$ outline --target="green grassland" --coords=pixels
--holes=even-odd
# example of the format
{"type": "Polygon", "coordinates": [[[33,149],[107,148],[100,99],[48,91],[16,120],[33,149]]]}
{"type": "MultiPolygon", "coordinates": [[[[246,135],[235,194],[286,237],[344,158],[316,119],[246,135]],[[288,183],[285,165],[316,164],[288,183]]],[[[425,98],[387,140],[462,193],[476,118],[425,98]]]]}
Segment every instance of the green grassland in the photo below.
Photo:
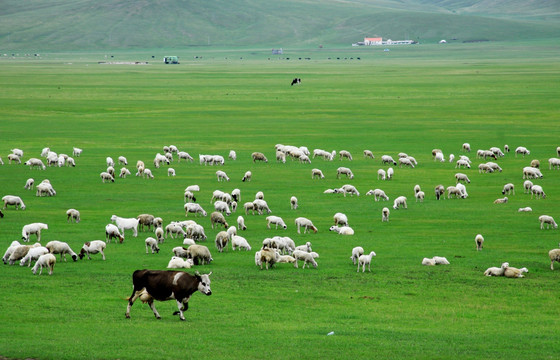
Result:
{"type": "MultiPolygon", "coordinates": [[[[209,212],[212,191],[241,189],[241,205],[262,190],[273,214],[285,218],[288,230],[267,230],[264,216],[244,215],[249,230],[241,233],[253,247],[253,251],[217,253],[209,218],[196,218],[205,228],[214,261],[195,270],[212,273],[212,296],[193,295],[184,323],[174,316],[175,302],[156,303],[162,319],[157,321],[147,305],[136,302],[128,320],[124,316],[134,269],[164,269],[180,240],[167,238],[159,254],[145,254],[144,239],[154,234],[142,231],[136,239],[127,231],[124,244],[108,244],[105,262],[98,255],[75,263],[58,261],[53,275],[33,276],[28,267],[0,266],[0,356],[11,358],[74,359],[283,358],[382,358],[553,359],[560,349],[558,270],[551,272],[547,252],[559,244],[558,230],[539,230],[538,215],[547,214],[560,220],[560,172],[547,168],[559,144],[558,107],[560,72],[556,42],[397,47],[386,53],[379,49],[288,50],[282,57],[270,57],[268,49],[209,50],[199,49],[180,52],[181,65],[160,65],[161,52],[114,52],[111,61],[150,61],[148,65],[101,65],[97,61],[110,61],[101,53],[42,54],[40,58],[0,59],[0,153],[6,165],[0,166],[0,195],[20,195],[28,206],[24,212],[8,208],[0,222],[0,251],[20,237],[22,225],[33,222],[49,223],[41,241],[63,240],[77,252],[85,241],[104,238],[104,228],[113,213],[127,218],[148,212],[169,221],[185,219],[183,193],[186,185],[199,184],[198,202],[209,212]],[[470,176],[469,198],[436,201],[432,191],[436,184],[454,185],[454,163],[435,163],[430,156],[434,147],[459,156],[463,142],[469,142],[474,151],[495,146],[527,146],[532,154],[524,158],[511,153],[498,160],[503,173],[478,174],[475,151],[469,154],[474,168],[460,171],[470,176]],[[317,269],[296,269],[284,263],[267,272],[254,266],[254,253],[265,238],[276,235],[290,236],[298,245],[310,240],[320,256],[317,269]],[[239,158],[220,167],[173,161],[177,177],[167,177],[167,165],[155,170],[152,163],[155,154],[171,143],[197,159],[199,154],[222,154],[235,149],[239,158]],[[24,149],[24,160],[38,156],[46,145],[58,153],[71,154],[73,145],[84,149],[74,169],[49,167],[43,172],[6,162],[11,148],[24,149]],[[352,152],[354,161],[312,159],[312,164],[274,162],[275,143],[352,152]],[[103,185],[98,174],[106,169],[105,157],[127,156],[132,171],[137,160],[143,160],[155,174],[153,181],[133,176],[103,185]],[[539,201],[523,193],[521,169],[533,159],[540,159],[544,178],[534,182],[542,185],[548,197],[539,201]],[[417,168],[396,168],[393,181],[376,180],[382,154],[407,153],[419,161],[417,168]],[[485,269],[505,262],[530,269],[525,279],[489,278],[482,275],[485,269]],[[370,273],[357,273],[349,258],[354,245],[377,253],[370,273]],[[28,178],[49,179],[58,195],[41,198],[22,188],[28,178]],[[347,238],[328,231],[334,212],[345,212],[356,234],[347,238]],[[381,209],[400,194],[408,197],[408,210],[392,210],[389,223],[381,223],[381,209]],[[310,218],[320,230],[315,234],[297,234],[293,221],[298,215],[310,218]],[[349,183],[358,187],[360,197],[322,194],[324,190],[349,183]],[[508,181],[515,184],[516,192],[505,205],[492,204],[508,181]],[[437,255],[448,257],[450,266],[423,267],[420,260],[437,255]],[[378,203],[364,193],[377,187],[385,190],[392,200],[378,203]],[[80,209],[83,220],[76,225],[65,222],[68,208],[80,209]],[[335,179],[338,166],[351,167],[355,179],[335,179]],[[427,195],[424,203],[414,202],[413,185],[419,184],[427,195]],[[268,155],[269,163],[252,163],[250,153],[258,150],[268,155]],[[218,184],[214,173],[220,168],[228,173],[232,181],[218,184]],[[483,251],[477,252],[473,240],[478,232],[486,238],[483,251]],[[326,180],[312,180],[310,174],[315,167],[323,170],[326,180]],[[253,181],[244,184],[240,179],[247,170],[253,171],[253,181]],[[289,199],[295,194],[301,207],[290,211],[289,199]],[[362,150],[371,149],[376,159],[363,159],[362,150]],[[518,207],[532,206],[532,213],[517,213],[518,207]],[[301,85],[290,87],[292,77],[302,77],[301,85]]],[[[230,223],[243,211],[238,209],[230,223]]]]}

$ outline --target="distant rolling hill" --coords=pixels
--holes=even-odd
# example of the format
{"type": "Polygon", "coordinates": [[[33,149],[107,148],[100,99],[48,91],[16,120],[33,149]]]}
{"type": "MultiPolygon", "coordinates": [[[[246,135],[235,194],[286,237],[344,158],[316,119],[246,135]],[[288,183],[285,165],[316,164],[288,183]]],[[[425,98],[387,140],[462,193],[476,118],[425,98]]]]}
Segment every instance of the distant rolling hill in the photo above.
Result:
{"type": "Polygon", "coordinates": [[[422,42],[431,42],[452,38],[458,41],[500,40],[522,40],[554,38],[560,33],[560,3],[556,0],[286,0],[117,0],[111,1],[95,0],[1,0],[0,5],[0,52],[17,50],[38,51],[155,48],[182,48],[186,46],[315,46],[322,44],[347,45],[373,35],[394,40],[406,38],[422,42]]]}

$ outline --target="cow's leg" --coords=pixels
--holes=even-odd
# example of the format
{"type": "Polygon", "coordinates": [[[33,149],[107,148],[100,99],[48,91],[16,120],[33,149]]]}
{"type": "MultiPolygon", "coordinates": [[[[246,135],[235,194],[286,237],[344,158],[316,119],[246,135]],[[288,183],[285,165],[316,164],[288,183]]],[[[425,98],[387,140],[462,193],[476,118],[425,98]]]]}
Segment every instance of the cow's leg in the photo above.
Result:
{"type": "Polygon", "coordinates": [[[143,289],[136,290],[138,289],[134,288],[132,294],[129,298],[129,300],[127,308],[125,315],[126,318],[130,318],[130,311],[133,304],[135,302],[142,292],[143,289]]]}
{"type": "Polygon", "coordinates": [[[161,319],[161,317],[157,310],[156,309],[154,304],[154,300],[152,299],[151,298],[148,302],[148,303],[154,314],[156,318],[157,319],[161,319]]]}
{"type": "Polygon", "coordinates": [[[177,300],[177,305],[179,310],[174,312],[173,315],[175,315],[179,314],[182,321],[185,321],[184,312],[188,310],[188,299],[184,299],[183,301],[177,300]]]}

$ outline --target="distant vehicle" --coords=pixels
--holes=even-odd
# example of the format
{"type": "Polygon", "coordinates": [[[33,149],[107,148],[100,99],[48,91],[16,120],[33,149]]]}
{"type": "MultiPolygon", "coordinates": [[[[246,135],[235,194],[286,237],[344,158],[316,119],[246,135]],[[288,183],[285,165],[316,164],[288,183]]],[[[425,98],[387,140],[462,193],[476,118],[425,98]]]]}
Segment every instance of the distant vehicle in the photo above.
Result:
{"type": "Polygon", "coordinates": [[[179,64],[179,60],[178,56],[165,56],[164,59],[163,58],[165,64],[179,64]]]}

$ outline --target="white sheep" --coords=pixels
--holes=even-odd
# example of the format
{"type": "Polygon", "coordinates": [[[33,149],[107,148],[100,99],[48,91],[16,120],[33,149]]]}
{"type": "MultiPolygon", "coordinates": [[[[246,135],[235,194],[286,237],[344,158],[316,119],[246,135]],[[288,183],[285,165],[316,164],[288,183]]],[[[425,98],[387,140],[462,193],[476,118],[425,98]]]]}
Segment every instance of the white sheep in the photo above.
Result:
{"type": "Polygon", "coordinates": [[[4,205],[2,209],[6,209],[8,205],[14,205],[17,211],[19,209],[24,210],[27,208],[23,201],[19,196],[11,195],[7,195],[1,198],[4,203],[4,205]]]}
{"type": "Polygon", "coordinates": [[[515,155],[517,158],[517,154],[522,154],[524,158],[525,156],[530,154],[530,152],[526,147],[520,146],[515,149],[515,155]]]}
{"type": "Polygon", "coordinates": [[[499,198],[494,201],[494,204],[503,204],[508,202],[508,197],[503,197],[505,198],[499,198]]]}
{"type": "MultiPolygon", "coordinates": [[[[439,184],[440,185],[435,186],[434,191],[435,191],[435,195],[437,200],[440,200],[444,194],[445,193],[445,189],[443,185],[439,184]]],[[[444,196],[443,198],[445,198],[444,196]]]]}
{"type": "Polygon", "coordinates": [[[45,246],[49,251],[50,253],[55,254],[60,254],[60,258],[66,262],[66,254],[69,254],[74,261],[77,261],[78,257],[78,255],[72,250],[68,244],[68,243],[56,240],[52,240],[54,241],[49,241],[45,246]]]}
{"type": "Polygon", "coordinates": [[[3,264],[7,264],[8,260],[16,248],[22,246],[22,244],[17,241],[12,241],[11,245],[9,246],[3,256],[2,261],[5,263],[3,264]]]}
{"type": "Polygon", "coordinates": [[[539,185],[533,185],[531,188],[531,199],[532,199],[534,195],[536,199],[540,199],[540,198],[544,199],[546,198],[546,194],[544,192],[543,188],[539,185]]]}
{"type": "Polygon", "coordinates": [[[186,203],[184,206],[184,208],[186,212],[186,216],[188,216],[189,213],[194,213],[195,215],[200,214],[205,217],[206,215],[207,217],[207,212],[202,208],[200,204],[196,203],[186,203]]]}
{"type": "Polygon", "coordinates": [[[521,278],[526,277],[522,274],[528,272],[528,269],[524,267],[520,269],[512,267],[507,267],[504,272],[504,276],[510,278],[521,278]]]}
{"type": "Polygon", "coordinates": [[[344,226],[338,227],[334,225],[329,228],[329,231],[333,231],[341,235],[354,235],[354,231],[351,227],[347,226],[344,226]]]}
{"type": "Polygon", "coordinates": [[[493,173],[494,171],[494,169],[489,165],[485,163],[480,163],[478,167],[479,173],[493,173]]]}
{"type": "Polygon", "coordinates": [[[202,241],[207,239],[207,236],[205,235],[204,228],[202,225],[196,224],[192,224],[187,226],[186,233],[188,238],[191,238],[195,240],[202,241]]]}
{"type": "Polygon", "coordinates": [[[52,275],[56,261],[56,257],[52,254],[48,253],[50,254],[45,254],[40,256],[32,269],[33,274],[37,274],[36,273],[39,268],[39,276],[40,274],[41,276],[43,267],[47,267],[49,270],[49,275],[52,275]]]}
{"type": "Polygon", "coordinates": [[[351,161],[353,160],[352,156],[350,152],[346,150],[340,150],[339,153],[339,158],[341,161],[344,157],[345,158],[351,161]]]}
{"type": "Polygon", "coordinates": [[[29,242],[30,238],[30,235],[35,234],[37,237],[37,241],[40,242],[41,235],[41,231],[44,230],[48,230],[48,225],[44,223],[29,223],[31,224],[24,225],[22,229],[22,240],[25,242],[29,242]]]}
{"type": "Polygon", "coordinates": [[[354,177],[354,176],[352,172],[349,168],[345,167],[340,167],[338,168],[337,169],[337,179],[339,179],[341,175],[346,175],[349,179],[353,179],[354,177]]]}
{"type": "Polygon", "coordinates": [[[461,194],[461,195],[463,198],[467,198],[468,196],[467,190],[465,185],[461,183],[457,183],[455,187],[460,190],[461,194]]]}
{"type": "Polygon", "coordinates": [[[245,224],[243,216],[239,215],[237,219],[237,226],[239,230],[247,230],[247,228],[245,224]]]}
{"type": "Polygon", "coordinates": [[[236,152],[234,150],[230,150],[228,157],[228,158],[232,160],[236,160],[237,158],[236,152]]]}
{"type": "Polygon", "coordinates": [[[33,168],[38,167],[39,169],[46,170],[46,166],[45,165],[40,159],[35,158],[31,158],[23,164],[31,167],[29,168],[33,168]]]}
{"type": "Polygon", "coordinates": [[[49,253],[49,249],[46,249],[48,248],[41,246],[37,246],[39,247],[34,247],[30,248],[26,255],[20,260],[20,266],[24,266],[27,262],[29,268],[30,266],[31,268],[31,263],[36,260],[42,255],[49,253]]]}
{"type": "Polygon", "coordinates": [[[357,273],[358,271],[359,273],[360,265],[362,268],[362,272],[365,272],[365,266],[368,265],[368,271],[371,272],[371,266],[372,258],[376,256],[376,252],[372,251],[367,255],[360,255],[358,259],[357,273]]]}
{"type": "Polygon", "coordinates": [[[509,263],[505,262],[503,263],[502,263],[501,267],[491,267],[487,269],[484,273],[485,276],[504,276],[505,269],[509,267],[509,263]]]}
{"type": "Polygon", "coordinates": [[[217,173],[216,174],[218,182],[225,181],[230,181],[230,179],[224,171],[220,170],[219,170],[215,172],[217,173]]]}
{"type": "Polygon", "coordinates": [[[401,167],[406,166],[410,166],[408,167],[414,168],[415,166],[411,160],[412,159],[406,158],[399,158],[398,161],[399,166],[401,167]]]}
{"type": "Polygon", "coordinates": [[[267,163],[268,161],[266,157],[263,153],[259,152],[253,152],[251,155],[253,162],[259,161],[263,161],[263,162],[267,163]]]}
{"type": "Polygon", "coordinates": [[[151,170],[147,168],[146,167],[143,171],[142,176],[143,177],[150,179],[154,179],[154,176],[151,170]]]}
{"type": "Polygon", "coordinates": [[[34,185],[34,181],[35,182],[33,178],[29,178],[28,180],[27,178],[26,185],[25,183],[24,189],[28,189],[29,190],[33,189],[34,185]]]}
{"type": "Polygon", "coordinates": [[[520,208],[519,207],[518,212],[532,212],[532,208],[530,207],[522,207],[524,208],[520,208]]]}
{"type": "Polygon", "coordinates": [[[333,217],[334,223],[334,225],[348,226],[349,225],[347,216],[343,213],[337,212],[339,213],[335,213],[333,217]]]}
{"type": "Polygon", "coordinates": [[[477,234],[475,237],[475,243],[477,251],[482,250],[483,246],[484,240],[483,236],[481,234],[477,234]]]}
{"type": "Polygon", "coordinates": [[[382,210],[382,222],[389,222],[389,218],[390,212],[389,208],[385,207],[382,210]]]}
{"type": "Polygon", "coordinates": [[[175,170],[172,168],[168,168],[168,176],[176,176],[175,170]]]}
{"type": "Polygon", "coordinates": [[[378,169],[377,174],[377,179],[380,180],[378,179],[382,180],[386,180],[387,174],[385,170],[383,169],[378,169]]]}
{"type": "Polygon", "coordinates": [[[387,177],[386,178],[387,180],[391,180],[392,179],[394,175],[394,171],[392,167],[389,167],[387,170],[387,174],[386,172],[387,177]]]}
{"type": "Polygon", "coordinates": [[[148,237],[145,241],[146,253],[148,254],[149,249],[151,249],[152,254],[157,253],[159,253],[159,250],[158,241],[152,237],[148,237]]]}
{"type": "Polygon", "coordinates": [[[123,156],[119,156],[118,159],[118,164],[123,165],[128,165],[128,163],[127,158],[123,156]]]}
{"type": "Polygon", "coordinates": [[[179,163],[181,158],[187,161],[193,162],[193,160],[192,155],[191,157],[189,153],[183,151],[179,151],[178,153],[177,151],[178,161],[179,163]]]}
{"type": "Polygon", "coordinates": [[[404,196],[398,196],[394,201],[393,209],[398,210],[400,206],[401,209],[402,208],[407,209],[407,205],[406,200],[408,199],[404,196]]]}
{"type": "Polygon", "coordinates": [[[242,182],[250,182],[252,177],[252,173],[251,171],[247,171],[242,178],[242,182]]]}
{"type": "Polygon", "coordinates": [[[421,201],[419,202],[423,202],[423,201],[425,197],[425,193],[422,191],[420,191],[415,194],[416,202],[421,201]]]}
{"type": "Polygon", "coordinates": [[[538,168],[534,168],[529,166],[530,167],[524,167],[523,170],[523,179],[542,178],[543,178],[543,174],[541,172],[538,168]]]}
{"type": "Polygon", "coordinates": [[[240,249],[238,250],[244,249],[247,251],[251,250],[251,246],[250,245],[246,239],[240,236],[234,235],[231,240],[232,246],[232,250],[240,249]]]}
{"type": "Polygon", "coordinates": [[[154,231],[155,233],[155,235],[158,241],[158,243],[163,243],[165,239],[164,234],[165,233],[162,227],[156,227],[154,231]]]}
{"type": "Polygon", "coordinates": [[[309,252],[297,250],[295,250],[292,254],[292,256],[297,260],[295,261],[300,260],[304,261],[302,268],[305,268],[306,264],[309,269],[309,264],[313,265],[317,269],[318,265],[315,259],[319,257],[318,253],[313,252],[309,252]]]}
{"type": "Polygon", "coordinates": [[[113,161],[112,157],[106,157],[106,163],[108,167],[110,166],[114,166],[115,164],[114,159],[113,161]]]}
{"type": "Polygon", "coordinates": [[[253,201],[254,208],[260,216],[261,215],[266,211],[268,215],[269,213],[270,215],[271,211],[266,201],[261,199],[257,199],[253,201]]]}
{"type": "Polygon", "coordinates": [[[309,232],[309,230],[313,230],[316,234],[317,233],[317,229],[309,219],[303,217],[299,217],[295,219],[295,223],[297,227],[297,231],[299,235],[301,233],[300,228],[304,227],[304,233],[309,232]]]}
{"type": "Polygon", "coordinates": [[[381,159],[381,163],[384,164],[390,164],[397,165],[397,163],[391,156],[387,155],[382,155],[381,159]]]}
{"type": "Polygon", "coordinates": [[[107,224],[105,228],[106,240],[107,244],[110,243],[111,239],[115,239],[115,243],[116,243],[118,239],[121,244],[124,240],[124,232],[122,235],[119,230],[119,229],[116,225],[112,224],[107,224]]]}
{"type": "Polygon", "coordinates": [[[318,178],[319,179],[324,179],[325,177],[323,173],[320,169],[315,168],[311,170],[311,173],[312,179],[318,178]]]}
{"type": "Polygon", "coordinates": [[[375,190],[371,190],[366,193],[366,195],[373,195],[375,201],[379,201],[379,199],[383,199],[384,201],[388,201],[389,199],[389,198],[382,189],[376,189],[375,190]]]}
{"type": "Polygon", "coordinates": [[[111,216],[111,221],[115,223],[124,236],[125,232],[125,229],[129,229],[133,231],[133,236],[137,238],[139,220],[136,218],[124,218],[114,215],[111,216]]]}
{"type": "Polygon", "coordinates": [[[191,268],[193,265],[193,260],[191,259],[184,259],[180,257],[174,256],[173,256],[169,262],[167,266],[167,268],[174,269],[187,268],[191,268]]]}
{"type": "Polygon", "coordinates": [[[549,169],[560,169],[560,158],[549,158],[549,169]]]}
{"type": "Polygon", "coordinates": [[[102,260],[106,260],[105,256],[104,251],[106,247],[106,243],[104,241],[100,240],[94,240],[84,243],[84,244],[79,254],[79,258],[82,259],[87,255],[88,259],[92,260],[91,259],[90,254],[95,254],[100,253],[102,256],[102,260]]]}
{"type": "Polygon", "coordinates": [[[357,196],[361,195],[360,194],[358,190],[357,190],[355,186],[348,184],[346,184],[341,187],[344,197],[346,197],[346,194],[350,194],[350,196],[356,195],[357,196]]]}
{"type": "Polygon", "coordinates": [[[508,183],[504,185],[502,192],[503,195],[508,194],[508,195],[512,194],[515,195],[514,184],[510,183],[508,183]]]}
{"type": "Polygon", "coordinates": [[[461,168],[463,167],[468,168],[470,169],[471,167],[469,162],[463,159],[458,159],[460,160],[457,160],[455,168],[461,168]]]}
{"type": "Polygon", "coordinates": [[[360,256],[364,254],[364,250],[362,247],[358,246],[352,249],[352,254],[350,258],[352,261],[355,266],[360,256]]]}
{"type": "Polygon", "coordinates": [[[123,167],[120,170],[119,177],[122,178],[126,178],[126,176],[131,175],[131,173],[127,168],[123,167]]]}
{"type": "Polygon", "coordinates": [[[495,173],[495,171],[502,172],[502,168],[496,163],[494,162],[487,162],[486,165],[490,167],[495,173]]]}
{"type": "Polygon", "coordinates": [[[101,178],[103,183],[108,182],[113,182],[115,181],[113,176],[110,173],[106,172],[101,172],[100,175],[101,178]]]}
{"type": "Polygon", "coordinates": [[[371,150],[364,150],[363,153],[364,154],[364,158],[372,158],[373,160],[374,156],[374,155],[371,150]]]}
{"type": "Polygon", "coordinates": [[[292,252],[296,250],[301,251],[310,252],[308,253],[312,252],[312,245],[309,241],[305,243],[305,244],[297,246],[298,247],[293,247],[293,248],[292,252]]]}
{"type": "Polygon", "coordinates": [[[527,180],[523,182],[524,193],[530,193],[531,189],[533,185],[533,183],[529,180],[527,180]]]}
{"type": "Polygon", "coordinates": [[[462,173],[457,173],[455,174],[456,182],[458,183],[462,181],[468,183],[470,183],[470,180],[466,174],[462,173]]]}
{"type": "Polygon", "coordinates": [[[287,226],[281,217],[277,216],[270,216],[266,217],[267,224],[267,228],[270,229],[271,229],[271,224],[275,225],[275,229],[278,229],[278,225],[279,226],[285,230],[286,228],[287,230],[287,226]]]}
{"type": "Polygon", "coordinates": [[[297,197],[293,196],[290,199],[290,205],[292,210],[296,210],[298,207],[298,201],[297,197]]]}
{"type": "Polygon", "coordinates": [[[443,162],[445,161],[444,156],[442,152],[437,152],[434,157],[434,161],[438,161],[443,162]]]}
{"type": "Polygon", "coordinates": [[[423,258],[422,263],[422,265],[429,266],[435,266],[436,264],[435,260],[432,258],[423,258]]]}
{"type": "Polygon", "coordinates": [[[174,234],[178,237],[180,234],[183,238],[187,237],[186,231],[178,224],[176,223],[169,223],[165,228],[165,235],[172,238],[176,238],[173,236],[174,234]]]}
{"type": "Polygon", "coordinates": [[[12,161],[18,164],[21,164],[21,161],[20,156],[19,156],[15,154],[10,154],[7,156],[9,164],[13,163],[12,162],[12,161]]]}
{"type": "Polygon", "coordinates": [[[214,203],[214,207],[217,212],[224,213],[228,216],[231,215],[231,211],[227,203],[223,201],[219,200],[214,203]]]}
{"type": "Polygon", "coordinates": [[[42,195],[51,196],[55,196],[56,192],[48,180],[44,180],[44,181],[37,185],[36,188],[36,196],[44,196],[42,195]]]}
{"type": "Polygon", "coordinates": [[[73,147],[73,156],[78,157],[80,157],[82,152],[84,151],[81,148],[73,147]]]}
{"type": "MultiPolygon", "coordinates": [[[[553,249],[549,251],[549,257],[551,261],[551,270],[555,270],[554,269],[553,265],[555,261],[558,262],[560,262],[560,249],[553,249]]],[[[560,247],[560,244],[559,245],[560,247]]]]}
{"type": "Polygon", "coordinates": [[[72,209],[68,209],[66,213],[67,217],[67,222],[74,222],[79,223],[80,221],[80,213],[78,210],[71,208],[72,209]]]}
{"type": "Polygon", "coordinates": [[[542,215],[538,218],[540,222],[540,229],[544,229],[544,225],[546,224],[546,228],[548,229],[552,228],[557,230],[558,226],[553,217],[548,215],[542,215]]]}
{"type": "Polygon", "coordinates": [[[452,197],[450,196],[454,196],[456,198],[466,198],[466,197],[461,190],[461,189],[456,186],[450,186],[446,188],[447,192],[447,197],[448,199],[452,197]]]}
{"type": "Polygon", "coordinates": [[[455,155],[454,154],[450,154],[449,157],[449,162],[453,162],[455,158],[455,155]]]}

